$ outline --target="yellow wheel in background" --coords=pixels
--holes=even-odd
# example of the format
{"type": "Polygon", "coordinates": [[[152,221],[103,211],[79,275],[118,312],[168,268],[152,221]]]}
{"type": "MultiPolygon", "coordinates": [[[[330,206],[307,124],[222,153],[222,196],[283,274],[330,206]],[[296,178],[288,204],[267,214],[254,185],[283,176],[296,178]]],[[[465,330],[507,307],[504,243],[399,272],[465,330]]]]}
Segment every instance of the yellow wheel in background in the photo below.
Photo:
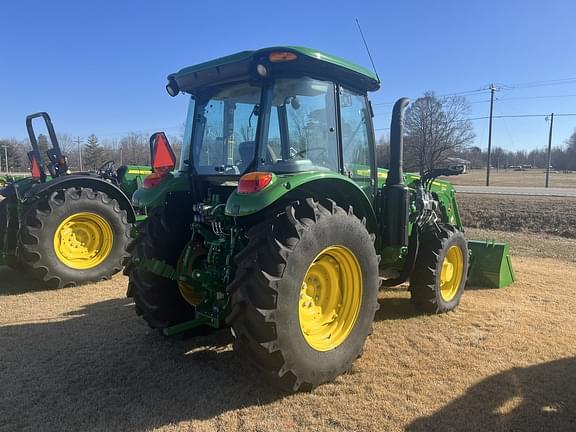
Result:
{"type": "Polygon", "coordinates": [[[449,248],[442,263],[440,278],[440,292],[443,299],[448,302],[452,300],[456,295],[461,285],[463,274],[464,261],[462,251],[460,247],[456,245],[449,248]]]}
{"type": "Polygon", "coordinates": [[[91,269],[103,263],[109,255],[113,246],[113,231],[108,221],[96,213],[82,212],[70,216],[60,223],[55,232],[54,237],[54,250],[58,259],[65,265],[70,268],[77,270],[86,270],[91,269]]]}
{"type": "Polygon", "coordinates": [[[346,340],[355,325],[360,310],[362,298],[362,273],[357,259],[350,250],[342,246],[331,246],[321,251],[308,268],[301,287],[299,302],[299,321],[301,330],[307,343],[314,349],[318,351],[326,351],[336,348],[346,340]]]}
{"type": "Polygon", "coordinates": [[[428,228],[420,233],[420,245],[414,269],[410,277],[410,283],[411,301],[418,310],[428,313],[444,313],[455,309],[459,303],[465,287],[467,277],[469,257],[467,242],[462,232],[452,225],[440,224],[437,226],[428,228]]]}

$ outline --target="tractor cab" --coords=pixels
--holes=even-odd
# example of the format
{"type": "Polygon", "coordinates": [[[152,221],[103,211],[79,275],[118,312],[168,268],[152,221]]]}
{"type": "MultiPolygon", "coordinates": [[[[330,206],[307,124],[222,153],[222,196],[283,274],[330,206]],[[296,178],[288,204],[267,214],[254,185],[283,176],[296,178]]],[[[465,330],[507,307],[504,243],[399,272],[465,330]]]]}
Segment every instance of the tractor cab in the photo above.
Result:
{"type": "Polygon", "coordinates": [[[278,47],[245,52],[183,69],[169,76],[167,90],[172,96],[182,92],[191,94],[179,170],[214,183],[236,184],[247,173],[264,173],[264,179],[272,175],[286,175],[308,172],[342,174],[362,184],[368,194],[373,195],[376,175],[371,107],[366,92],[377,90],[380,84],[371,72],[333,56],[305,48],[295,47],[278,47]]]}

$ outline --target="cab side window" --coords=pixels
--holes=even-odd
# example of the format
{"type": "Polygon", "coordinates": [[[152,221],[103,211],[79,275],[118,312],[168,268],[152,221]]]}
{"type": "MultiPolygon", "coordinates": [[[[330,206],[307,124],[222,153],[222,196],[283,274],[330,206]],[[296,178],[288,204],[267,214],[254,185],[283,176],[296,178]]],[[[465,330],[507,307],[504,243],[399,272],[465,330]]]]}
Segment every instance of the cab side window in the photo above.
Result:
{"type": "Polygon", "coordinates": [[[340,87],[339,96],[340,100],[341,126],[344,170],[345,174],[362,184],[370,185],[371,175],[370,157],[369,112],[366,97],[346,88],[340,87]]]}

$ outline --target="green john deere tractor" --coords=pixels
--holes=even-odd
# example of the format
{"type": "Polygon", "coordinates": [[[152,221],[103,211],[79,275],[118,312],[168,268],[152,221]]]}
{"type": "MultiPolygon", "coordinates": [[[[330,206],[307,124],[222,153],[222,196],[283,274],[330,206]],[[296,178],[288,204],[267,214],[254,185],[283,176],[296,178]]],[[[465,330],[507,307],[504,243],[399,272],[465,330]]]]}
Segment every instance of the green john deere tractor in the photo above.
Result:
{"type": "Polygon", "coordinates": [[[4,198],[0,203],[0,263],[28,272],[50,287],[60,287],[107,279],[122,268],[122,260],[127,256],[125,249],[130,237],[131,224],[143,217],[132,206],[129,198],[142,182],[143,178],[151,172],[150,167],[134,166],[123,166],[115,170],[113,161],[108,161],[96,172],[69,173],[66,158],[61,152],[51,120],[47,113],[41,112],[27,117],[26,125],[33,150],[28,153],[31,164],[31,176],[9,182],[0,192],[4,198]],[[47,173],[32,124],[35,118],[41,118],[45,121],[52,146],[46,153],[47,173]]]}
{"type": "Polygon", "coordinates": [[[180,70],[168,77],[168,94],[191,94],[179,170],[172,172],[174,157],[164,136],[158,135],[151,152],[155,171],[133,195],[133,204],[149,209],[149,218],[139,226],[138,235],[129,247],[131,257],[124,272],[129,275],[128,295],[133,297],[138,315],[167,335],[204,326],[231,326],[235,347],[272,382],[288,391],[309,390],[349,370],[372,330],[380,284],[393,287],[409,280],[413,306],[426,313],[450,312],[459,304],[468,274],[469,254],[452,185],[436,177],[459,174],[458,169],[437,169],[420,176],[402,173],[402,125],[407,99],[401,99],[394,105],[391,133],[390,170],[376,168],[372,109],[366,93],[379,89],[379,81],[371,72],[331,55],[300,47],[280,47],[243,52],[180,70]]]}

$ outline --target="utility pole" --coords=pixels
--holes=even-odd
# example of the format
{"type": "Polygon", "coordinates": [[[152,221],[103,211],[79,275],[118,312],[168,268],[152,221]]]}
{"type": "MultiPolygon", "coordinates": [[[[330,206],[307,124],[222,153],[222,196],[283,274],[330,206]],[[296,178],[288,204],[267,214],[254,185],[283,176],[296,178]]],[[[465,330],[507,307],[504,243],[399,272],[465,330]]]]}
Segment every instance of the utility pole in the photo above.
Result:
{"type": "Polygon", "coordinates": [[[547,163],[545,181],[545,187],[548,188],[549,186],[549,176],[550,172],[551,156],[552,135],[553,127],[554,113],[551,113],[550,118],[550,122],[549,135],[548,144],[547,163]]]}
{"type": "Polygon", "coordinates": [[[5,141],[4,146],[5,164],[5,168],[7,176],[9,173],[8,155],[7,148],[7,141],[5,141]]]}
{"type": "Polygon", "coordinates": [[[80,171],[83,171],[82,157],[81,146],[81,140],[80,136],[77,136],[77,145],[79,157],[79,167],[80,171]]]}
{"type": "Polygon", "coordinates": [[[486,180],[486,186],[490,186],[490,178],[491,156],[492,132],[493,110],[494,94],[497,88],[492,83],[489,88],[491,93],[490,104],[489,124],[488,145],[487,163],[486,180]]]}

